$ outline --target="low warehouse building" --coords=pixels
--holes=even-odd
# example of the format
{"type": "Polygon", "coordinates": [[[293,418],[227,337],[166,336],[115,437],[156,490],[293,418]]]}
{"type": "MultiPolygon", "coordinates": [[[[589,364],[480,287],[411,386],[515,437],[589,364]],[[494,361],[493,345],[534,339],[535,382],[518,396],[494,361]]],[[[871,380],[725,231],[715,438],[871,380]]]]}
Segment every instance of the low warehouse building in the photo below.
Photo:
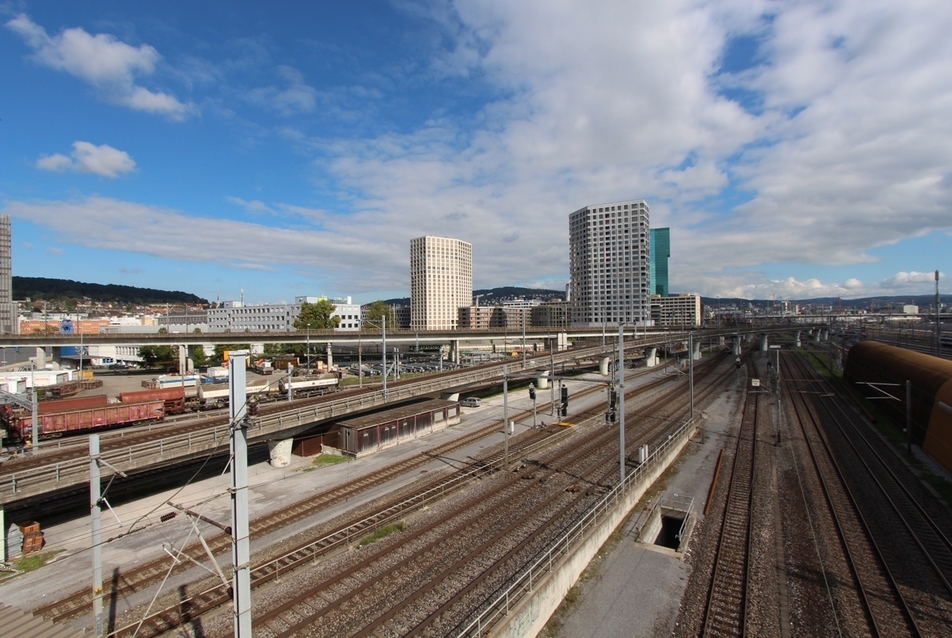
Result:
{"type": "Polygon", "coordinates": [[[443,429],[460,422],[460,407],[458,402],[439,399],[433,399],[355,418],[339,421],[333,429],[337,432],[339,445],[344,453],[360,457],[443,429]]]}

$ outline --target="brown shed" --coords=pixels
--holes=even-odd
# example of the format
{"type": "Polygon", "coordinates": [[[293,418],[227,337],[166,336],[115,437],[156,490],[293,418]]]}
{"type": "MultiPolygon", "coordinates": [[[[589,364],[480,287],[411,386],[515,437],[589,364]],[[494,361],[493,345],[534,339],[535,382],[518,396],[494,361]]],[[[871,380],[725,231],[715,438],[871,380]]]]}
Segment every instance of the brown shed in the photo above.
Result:
{"type": "Polygon", "coordinates": [[[342,450],[347,453],[359,457],[444,429],[459,422],[460,408],[458,402],[439,399],[431,399],[418,403],[398,407],[368,415],[340,421],[332,428],[339,433],[339,440],[342,450]]]}

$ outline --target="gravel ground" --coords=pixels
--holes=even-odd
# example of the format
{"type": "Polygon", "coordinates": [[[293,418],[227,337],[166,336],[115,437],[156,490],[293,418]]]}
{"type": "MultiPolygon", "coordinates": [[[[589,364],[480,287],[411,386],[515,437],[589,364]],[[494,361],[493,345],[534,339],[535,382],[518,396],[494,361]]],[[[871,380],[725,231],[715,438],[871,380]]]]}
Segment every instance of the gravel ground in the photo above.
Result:
{"type": "Polygon", "coordinates": [[[639,504],[614,538],[614,547],[603,547],[603,554],[595,559],[546,629],[545,635],[563,638],[578,638],[599,636],[635,638],[670,634],[675,627],[681,599],[695,565],[685,560],[686,556],[655,545],[636,542],[637,530],[644,522],[644,515],[661,493],[694,499],[693,511],[697,519],[692,538],[704,528],[703,510],[719,453],[722,448],[733,448],[734,419],[743,388],[743,372],[734,386],[711,404],[702,415],[705,432],[689,443],[678,462],[669,469],[654,490],[639,504]]]}

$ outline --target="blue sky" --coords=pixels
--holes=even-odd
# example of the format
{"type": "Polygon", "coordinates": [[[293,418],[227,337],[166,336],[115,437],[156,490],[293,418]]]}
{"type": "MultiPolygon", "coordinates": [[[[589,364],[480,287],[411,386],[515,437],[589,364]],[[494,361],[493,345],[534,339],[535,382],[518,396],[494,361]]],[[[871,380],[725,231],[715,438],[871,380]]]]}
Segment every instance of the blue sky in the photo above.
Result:
{"type": "Polygon", "coordinates": [[[561,289],[568,277],[568,214],[585,205],[643,197],[651,208],[651,226],[672,228],[671,289],[710,296],[795,299],[822,296],[913,295],[933,292],[933,270],[952,277],[952,4],[943,1],[672,1],[664,3],[470,0],[261,3],[0,2],[0,212],[13,216],[13,274],[188,291],[209,299],[285,302],[298,295],[352,296],[359,302],[409,294],[409,240],[426,234],[456,237],[473,243],[475,288],[515,285],[561,289]]]}

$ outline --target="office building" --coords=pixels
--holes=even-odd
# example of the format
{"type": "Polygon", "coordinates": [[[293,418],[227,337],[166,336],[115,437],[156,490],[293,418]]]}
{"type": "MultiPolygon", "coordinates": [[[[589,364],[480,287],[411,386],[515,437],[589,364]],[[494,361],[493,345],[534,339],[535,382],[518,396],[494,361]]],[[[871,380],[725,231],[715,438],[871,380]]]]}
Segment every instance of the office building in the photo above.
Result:
{"type": "Polygon", "coordinates": [[[569,215],[570,267],[570,320],[573,325],[598,326],[609,324],[635,324],[646,325],[650,321],[649,296],[649,209],[645,200],[631,200],[583,207],[569,215]]]}
{"type": "Polygon", "coordinates": [[[9,215],[0,215],[0,333],[9,334],[14,334],[18,332],[19,323],[17,316],[17,307],[12,298],[12,230],[11,219],[9,215]]]}
{"type": "MultiPolygon", "coordinates": [[[[295,332],[294,323],[299,314],[303,303],[315,303],[325,298],[313,296],[296,297],[294,304],[247,304],[243,301],[230,301],[220,302],[218,306],[207,310],[208,329],[212,332],[295,332]]],[[[351,296],[337,299],[333,298],[328,299],[335,307],[332,317],[341,317],[336,331],[358,331],[360,324],[360,304],[353,304],[351,296]]]]}
{"type": "Polygon", "coordinates": [[[668,260],[670,256],[670,228],[662,228],[650,229],[649,241],[650,245],[650,277],[649,294],[665,296],[670,295],[668,276],[668,260]]]}
{"type": "Polygon", "coordinates": [[[655,327],[669,328],[688,329],[702,326],[702,310],[701,297],[696,294],[680,294],[669,296],[654,295],[650,296],[651,316],[655,327]]]}
{"type": "Polygon", "coordinates": [[[472,303],[472,245],[458,239],[430,236],[426,236],[410,240],[411,326],[411,330],[449,330],[458,328],[460,307],[469,307],[472,303]]]}

